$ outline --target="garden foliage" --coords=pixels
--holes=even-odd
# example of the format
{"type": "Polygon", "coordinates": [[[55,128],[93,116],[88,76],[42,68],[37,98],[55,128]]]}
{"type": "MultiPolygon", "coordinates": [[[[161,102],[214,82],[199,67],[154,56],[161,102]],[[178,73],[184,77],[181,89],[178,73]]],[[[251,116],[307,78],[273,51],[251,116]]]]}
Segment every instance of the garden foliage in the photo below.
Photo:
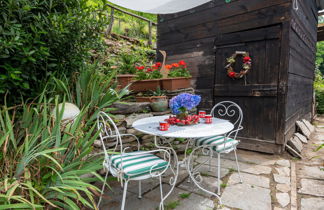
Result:
{"type": "Polygon", "coordinates": [[[18,103],[22,97],[25,98],[33,97],[41,92],[42,87],[52,73],[57,75],[64,74],[69,75],[76,71],[79,71],[81,65],[90,59],[90,49],[99,49],[102,44],[102,40],[101,36],[106,19],[100,11],[96,11],[87,5],[87,0],[0,0],[0,103],[3,103],[3,97],[6,92],[10,95],[8,103],[18,103]]]}
{"type": "Polygon", "coordinates": [[[33,101],[12,107],[2,106],[0,110],[0,163],[0,208],[9,209],[13,208],[24,209],[42,209],[55,208],[67,209],[96,208],[95,196],[99,196],[99,189],[91,183],[103,179],[95,172],[102,168],[103,154],[95,152],[92,145],[98,136],[95,122],[95,118],[99,110],[108,112],[111,104],[120,100],[128,92],[126,88],[119,91],[115,91],[114,72],[109,76],[103,75],[94,63],[70,79],[64,79],[51,78],[40,96],[33,101]],[[81,112],[75,120],[67,124],[62,123],[63,112],[57,108],[58,104],[65,101],[75,103],[81,108],[81,112]]]}

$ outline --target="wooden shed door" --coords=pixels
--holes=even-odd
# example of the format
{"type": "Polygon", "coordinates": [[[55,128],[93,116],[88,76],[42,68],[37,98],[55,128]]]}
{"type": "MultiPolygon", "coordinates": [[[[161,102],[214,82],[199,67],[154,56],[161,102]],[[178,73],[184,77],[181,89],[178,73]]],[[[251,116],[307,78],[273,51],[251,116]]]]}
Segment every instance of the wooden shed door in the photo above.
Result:
{"type": "MultiPolygon", "coordinates": [[[[215,78],[214,95],[214,103],[225,100],[231,100],[236,102],[241,106],[243,113],[243,131],[239,133],[240,139],[248,141],[260,140],[274,143],[276,139],[277,113],[278,111],[277,102],[277,97],[280,57],[280,25],[260,29],[242,32],[233,33],[225,35],[221,35],[215,42],[216,52],[215,78]],[[232,79],[228,77],[225,68],[226,62],[226,58],[230,57],[235,51],[245,51],[249,52],[252,59],[252,67],[250,71],[246,76],[246,83],[244,78],[240,79],[232,79]]],[[[235,65],[235,71],[239,71],[242,66],[241,56],[239,56],[235,65]]]]}

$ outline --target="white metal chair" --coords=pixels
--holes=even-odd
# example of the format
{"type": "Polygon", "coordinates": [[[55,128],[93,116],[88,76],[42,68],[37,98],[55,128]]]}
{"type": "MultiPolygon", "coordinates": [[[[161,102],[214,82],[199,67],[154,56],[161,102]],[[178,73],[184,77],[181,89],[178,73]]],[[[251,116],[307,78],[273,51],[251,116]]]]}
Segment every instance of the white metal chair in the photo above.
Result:
{"type": "Polygon", "coordinates": [[[138,138],[131,134],[120,134],[113,120],[104,112],[99,112],[97,119],[97,127],[100,131],[99,135],[102,143],[105,156],[103,166],[106,171],[105,179],[98,204],[98,209],[101,202],[109,172],[120,181],[122,186],[124,187],[122,201],[121,210],[124,210],[127,192],[128,182],[132,180],[139,181],[139,198],[141,198],[141,180],[148,179],[154,177],[159,177],[161,196],[160,209],[164,209],[163,202],[170,192],[165,196],[163,196],[162,181],[162,176],[170,166],[171,156],[170,151],[166,148],[149,151],[140,151],[140,146],[138,138]],[[123,148],[122,136],[134,136],[138,143],[137,151],[133,152],[126,152],[126,150],[130,148],[123,148]],[[105,143],[105,139],[115,139],[115,148],[108,152],[105,143]]]}
{"type": "MultiPolygon", "coordinates": [[[[197,139],[195,141],[195,147],[192,152],[194,152],[200,149],[209,151],[204,154],[209,154],[209,158],[206,162],[209,160],[209,170],[211,170],[211,159],[216,152],[218,158],[217,171],[218,183],[218,187],[217,194],[220,195],[220,176],[221,166],[220,159],[222,153],[228,153],[234,151],[237,169],[239,174],[240,182],[242,183],[238,161],[236,152],[236,148],[240,141],[236,139],[238,132],[244,128],[241,125],[243,118],[243,113],[240,107],[235,103],[231,101],[222,101],[224,102],[217,103],[212,109],[210,114],[214,117],[228,120],[234,124],[234,129],[229,133],[223,136],[214,136],[197,139]]],[[[192,168],[195,166],[191,166],[192,168]]]]}

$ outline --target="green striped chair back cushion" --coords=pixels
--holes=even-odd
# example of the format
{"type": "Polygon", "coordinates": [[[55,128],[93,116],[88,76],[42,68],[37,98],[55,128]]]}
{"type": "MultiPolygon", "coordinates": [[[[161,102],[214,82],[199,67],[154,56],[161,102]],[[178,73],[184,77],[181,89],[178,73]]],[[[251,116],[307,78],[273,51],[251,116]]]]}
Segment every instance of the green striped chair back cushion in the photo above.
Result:
{"type": "Polygon", "coordinates": [[[111,163],[111,164],[116,170],[121,171],[121,169],[124,173],[123,174],[124,178],[132,178],[150,174],[150,169],[152,173],[153,172],[161,171],[167,168],[168,166],[168,162],[162,159],[155,155],[148,153],[143,154],[142,155],[140,151],[138,152],[124,153],[123,156],[119,155],[112,155],[110,159],[111,163]]]}

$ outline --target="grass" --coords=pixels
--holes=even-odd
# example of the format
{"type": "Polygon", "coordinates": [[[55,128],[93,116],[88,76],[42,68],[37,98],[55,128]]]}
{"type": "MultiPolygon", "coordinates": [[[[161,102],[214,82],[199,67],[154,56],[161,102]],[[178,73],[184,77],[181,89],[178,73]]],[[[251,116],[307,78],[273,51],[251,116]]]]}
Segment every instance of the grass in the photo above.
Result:
{"type": "Polygon", "coordinates": [[[165,206],[165,210],[169,210],[174,209],[178,206],[180,205],[180,201],[176,200],[178,201],[173,201],[166,204],[165,204],[164,208],[165,206]]]}
{"type": "Polygon", "coordinates": [[[227,184],[225,183],[223,183],[221,184],[220,185],[221,188],[226,188],[227,186],[227,184]]]}
{"type": "Polygon", "coordinates": [[[191,194],[192,193],[182,193],[178,195],[180,196],[179,197],[183,199],[189,198],[191,194]]]}
{"type": "Polygon", "coordinates": [[[237,172],[237,170],[233,168],[229,168],[229,173],[237,172]]]}

